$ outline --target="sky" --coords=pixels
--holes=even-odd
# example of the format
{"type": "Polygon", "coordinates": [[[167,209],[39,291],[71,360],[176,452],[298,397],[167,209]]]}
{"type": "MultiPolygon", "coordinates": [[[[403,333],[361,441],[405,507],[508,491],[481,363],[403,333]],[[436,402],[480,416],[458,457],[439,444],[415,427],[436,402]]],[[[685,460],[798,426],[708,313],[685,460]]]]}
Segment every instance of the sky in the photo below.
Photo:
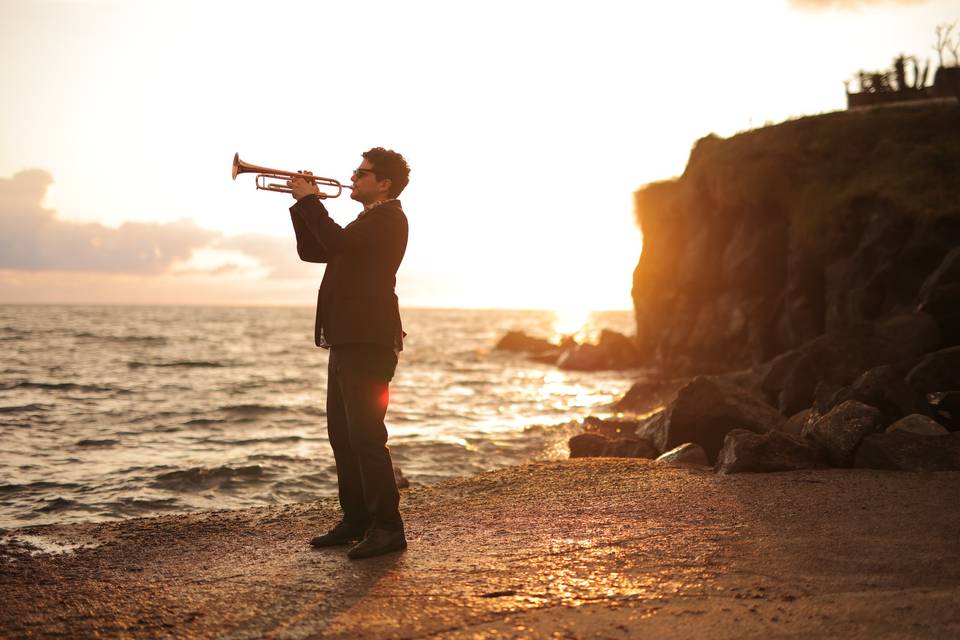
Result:
{"type": "MultiPolygon", "coordinates": [[[[229,179],[234,152],[253,164],[347,180],[366,149],[379,145],[402,152],[412,167],[410,184],[401,198],[411,226],[407,254],[398,276],[397,292],[404,307],[630,309],[631,276],[643,246],[632,208],[632,192],[644,184],[681,174],[694,141],[710,133],[728,136],[755,126],[845,108],[844,85],[858,69],[886,69],[898,52],[934,59],[934,26],[960,19],[960,1],[770,0],[715,2],[534,1],[434,2],[350,1],[0,0],[0,298],[0,303],[312,304],[324,267],[298,261],[289,216],[290,195],[255,191],[253,175],[229,179]]],[[[326,202],[335,220],[345,225],[361,210],[346,196],[326,202]]]]}

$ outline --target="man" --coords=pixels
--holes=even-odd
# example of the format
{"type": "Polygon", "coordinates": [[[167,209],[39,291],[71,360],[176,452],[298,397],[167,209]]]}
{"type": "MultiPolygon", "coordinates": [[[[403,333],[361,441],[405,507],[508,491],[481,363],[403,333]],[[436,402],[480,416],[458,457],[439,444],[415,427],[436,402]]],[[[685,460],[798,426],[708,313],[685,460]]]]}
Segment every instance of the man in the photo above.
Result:
{"type": "Polygon", "coordinates": [[[329,439],[335,456],[342,521],[325,534],[315,537],[310,544],[318,548],[360,542],[348,550],[348,557],[354,559],[370,557],[407,548],[399,507],[399,494],[395,480],[384,421],[388,400],[388,385],[394,374],[404,337],[395,290],[396,274],[406,249],[409,226],[398,197],[409,181],[409,168],[404,158],[394,151],[376,147],[362,154],[363,161],[353,174],[351,198],[363,204],[365,210],[345,228],[338,225],[328,215],[316,185],[303,178],[294,178],[288,182],[296,202],[290,209],[301,260],[327,264],[318,295],[315,329],[316,346],[330,349],[327,389],[327,418],[329,439]]]}

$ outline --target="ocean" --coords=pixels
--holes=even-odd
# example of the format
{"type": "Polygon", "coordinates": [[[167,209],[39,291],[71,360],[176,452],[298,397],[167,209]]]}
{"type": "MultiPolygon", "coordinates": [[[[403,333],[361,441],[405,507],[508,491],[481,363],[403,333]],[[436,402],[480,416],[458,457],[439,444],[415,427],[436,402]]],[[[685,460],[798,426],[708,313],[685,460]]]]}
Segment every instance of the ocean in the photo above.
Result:
{"type": "MultiPolygon", "coordinates": [[[[336,470],[325,432],[326,351],[313,347],[313,308],[302,307],[0,306],[0,528],[65,522],[113,520],[166,513],[240,508],[257,505],[298,502],[336,495],[336,470]]],[[[405,309],[402,313],[408,335],[392,387],[387,423],[394,462],[413,484],[434,482],[534,460],[567,457],[566,441],[584,416],[608,412],[607,406],[644,373],[640,371],[568,372],[492,348],[508,329],[548,338],[579,329],[581,337],[591,337],[602,327],[632,333],[632,314],[624,311],[565,316],[548,311],[405,309]]]]}

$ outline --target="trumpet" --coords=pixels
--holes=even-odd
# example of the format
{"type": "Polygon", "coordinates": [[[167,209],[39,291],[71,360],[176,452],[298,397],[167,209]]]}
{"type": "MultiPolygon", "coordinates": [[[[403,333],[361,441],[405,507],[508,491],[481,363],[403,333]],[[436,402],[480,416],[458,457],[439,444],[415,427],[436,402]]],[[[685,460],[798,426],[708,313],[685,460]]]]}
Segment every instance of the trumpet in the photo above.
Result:
{"type": "Polygon", "coordinates": [[[344,189],[352,189],[352,186],[346,185],[334,179],[316,176],[305,172],[293,172],[274,169],[254,165],[240,160],[238,152],[233,158],[232,171],[232,177],[234,181],[240,173],[256,173],[256,189],[285,193],[291,193],[292,189],[284,184],[291,178],[300,177],[315,185],[330,189],[329,193],[320,192],[320,198],[334,198],[339,197],[344,189]]]}

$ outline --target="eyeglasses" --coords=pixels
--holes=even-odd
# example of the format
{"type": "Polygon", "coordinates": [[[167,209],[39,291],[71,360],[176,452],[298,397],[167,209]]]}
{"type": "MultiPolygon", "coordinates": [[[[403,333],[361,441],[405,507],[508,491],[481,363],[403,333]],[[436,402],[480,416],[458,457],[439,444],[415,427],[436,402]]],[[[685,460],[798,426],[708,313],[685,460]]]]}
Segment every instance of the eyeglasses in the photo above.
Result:
{"type": "Polygon", "coordinates": [[[352,176],[352,180],[357,180],[365,174],[371,174],[375,175],[375,172],[373,170],[358,168],[353,171],[352,176]]]}

